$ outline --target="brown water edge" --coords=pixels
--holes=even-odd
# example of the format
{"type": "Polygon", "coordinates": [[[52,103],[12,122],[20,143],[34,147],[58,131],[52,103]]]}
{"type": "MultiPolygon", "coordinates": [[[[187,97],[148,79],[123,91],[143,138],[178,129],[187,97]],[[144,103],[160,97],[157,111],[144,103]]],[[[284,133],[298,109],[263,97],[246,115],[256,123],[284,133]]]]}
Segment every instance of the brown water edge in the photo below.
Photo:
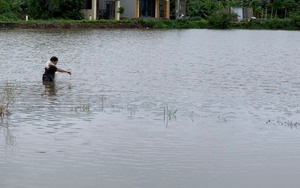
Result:
{"type": "Polygon", "coordinates": [[[131,28],[144,28],[146,27],[141,24],[137,23],[0,23],[0,29],[53,29],[57,28],[66,29],[80,28],[103,29],[116,28],[114,29],[131,28]]]}

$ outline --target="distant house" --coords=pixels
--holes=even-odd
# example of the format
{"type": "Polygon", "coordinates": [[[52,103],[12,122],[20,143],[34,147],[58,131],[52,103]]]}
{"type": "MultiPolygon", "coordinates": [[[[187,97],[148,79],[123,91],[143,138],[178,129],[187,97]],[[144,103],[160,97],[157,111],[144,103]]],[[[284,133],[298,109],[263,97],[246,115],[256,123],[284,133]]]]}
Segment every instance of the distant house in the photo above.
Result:
{"type": "Polygon", "coordinates": [[[119,5],[123,7],[125,11],[121,16],[127,18],[138,18],[142,17],[157,18],[162,18],[169,19],[170,13],[170,4],[169,0],[84,0],[84,9],[82,9],[86,19],[93,19],[91,20],[100,19],[115,19],[116,13],[118,11],[119,5]]]}
{"type": "Polygon", "coordinates": [[[83,0],[84,2],[84,6],[82,10],[82,12],[87,20],[88,19],[96,20],[98,16],[97,13],[98,9],[97,11],[97,6],[98,0],[83,0]]]}
{"type": "Polygon", "coordinates": [[[240,7],[231,7],[230,9],[230,13],[233,13],[237,15],[238,16],[234,19],[237,21],[249,20],[252,16],[253,18],[253,10],[252,8],[240,7]]]}
{"type": "Polygon", "coordinates": [[[126,9],[123,15],[124,17],[133,18],[147,17],[152,18],[165,18],[169,19],[170,9],[170,4],[169,0],[124,0],[121,2],[122,6],[126,9]]]}
{"type": "Polygon", "coordinates": [[[178,19],[183,18],[181,17],[186,16],[186,0],[175,0],[175,18],[178,19]]]}

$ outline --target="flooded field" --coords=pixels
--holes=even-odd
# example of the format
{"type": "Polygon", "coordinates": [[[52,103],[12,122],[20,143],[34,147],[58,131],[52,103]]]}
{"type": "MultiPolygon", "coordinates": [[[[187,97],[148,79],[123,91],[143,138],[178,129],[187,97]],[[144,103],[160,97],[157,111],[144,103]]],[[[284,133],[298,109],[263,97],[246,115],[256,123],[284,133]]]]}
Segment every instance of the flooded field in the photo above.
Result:
{"type": "Polygon", "coordinates": [[[198,30],[55,30],[0,30],[0,188],[51,188],[55,187],[86,188],[221,188],[241,187],[246,188],[280,188],[285,187],[298,188],[300,181],[299,177],[300,133],[298,129],[300,122],[300,33],[294,31],[198,30]],[[56,84],[44,85],[41,81],[45,63],[53,54],[59,58],[58,67],[72,71],[72,75],[57,73],[56,84]]]}

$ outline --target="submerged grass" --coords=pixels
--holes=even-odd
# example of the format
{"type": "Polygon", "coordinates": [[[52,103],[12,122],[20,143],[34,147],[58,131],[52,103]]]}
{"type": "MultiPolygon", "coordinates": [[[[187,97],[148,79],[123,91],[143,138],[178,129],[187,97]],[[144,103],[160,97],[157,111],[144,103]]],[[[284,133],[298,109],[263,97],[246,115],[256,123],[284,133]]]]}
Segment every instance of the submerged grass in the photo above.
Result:
{"type": "Polygon", "coordinates": [[[296,128],[296,129],[300,126],[300,122],[296,121],[288,120],[269,120],[265,122],[267,123],[265,124],[279,126],[283,126],[291,128],[291,129],[296,128]]]}
{"type": "Polygon", "coordinates": [[[0,123],[2,123],[8,120],[12,113],[14,104],[16,99],[16,86],[11,84],[6,84],[3,89],[3,90],[0,94],[0,123]]]}

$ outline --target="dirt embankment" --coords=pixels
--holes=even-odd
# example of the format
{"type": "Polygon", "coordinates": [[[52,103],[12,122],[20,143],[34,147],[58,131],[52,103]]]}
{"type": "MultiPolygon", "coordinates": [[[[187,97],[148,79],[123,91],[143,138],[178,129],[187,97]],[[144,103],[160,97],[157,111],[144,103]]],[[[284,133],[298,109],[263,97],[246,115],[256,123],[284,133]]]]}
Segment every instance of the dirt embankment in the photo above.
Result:
{"type": "Polygon", "coordinates": [[[79,28],[105,29],[114,28],[118,29],[125,28],[144,28],[141,24],[127,23],[0,23],[0,29],[51,29],[60,28],[65,29],[79,28]]]}

